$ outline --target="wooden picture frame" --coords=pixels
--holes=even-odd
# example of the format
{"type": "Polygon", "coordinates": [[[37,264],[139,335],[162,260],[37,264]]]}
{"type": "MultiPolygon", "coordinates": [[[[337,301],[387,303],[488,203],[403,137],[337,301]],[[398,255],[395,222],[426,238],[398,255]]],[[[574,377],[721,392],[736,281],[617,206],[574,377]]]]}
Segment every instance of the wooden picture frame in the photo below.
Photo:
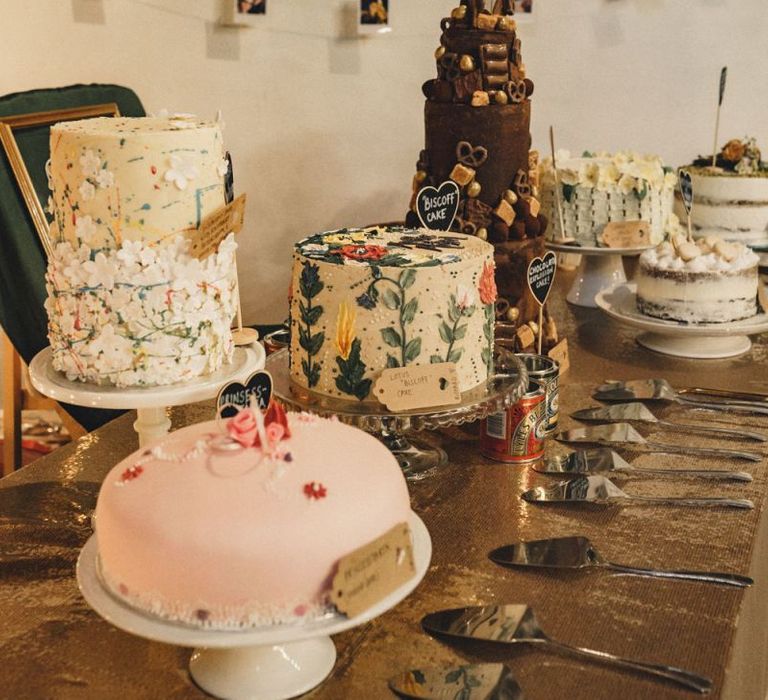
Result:
{"type": "Polygon", "coordinates": [[[14,135],[15,131],[27,128],[50,125],[59,122],[105,116],[119,116],[119,108],[115,102],[94,105],[0,117],[0,140],[39,238],[47,256],[51,255],[52,245],[50,237],[50,226],[43,207],[36,193],[22,153],[14,135]]]}

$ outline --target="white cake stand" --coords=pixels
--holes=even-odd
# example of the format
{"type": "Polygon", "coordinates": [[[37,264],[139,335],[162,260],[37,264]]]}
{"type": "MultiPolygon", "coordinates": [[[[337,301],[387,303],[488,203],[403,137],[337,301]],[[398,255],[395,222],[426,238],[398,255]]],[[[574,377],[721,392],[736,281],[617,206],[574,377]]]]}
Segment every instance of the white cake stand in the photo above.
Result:
{"type": "Polygon", "coordinates": [[[84,546],[78,559],[76,574],[80,590],[87,603],[105,620],[124,631],[150,640],[188,647],[197,647],[191,657],[190,672],[196,683],[205,691],[216,697],[231,700],[281,700],[305,693],[320,684],[332,670],[336,659],[336,651],[330,636],[365,623],[395,606],[413,591],[425,575],[430,563],[432,547],[428,529],[415,513],[411,513],[410,522],[416,571],[415,576],[381,601],[357,617],[349,618],[336,614],[304,624],[278,625],[238,631],[204,630],[166,621],[138,611],[119,600],[106,590],[99,575],[96,537],[92,536],[84,546]]]}
{"type": "Polygon", "coordinates": [[[51,347],[46,347],[35,356],[29,366],[29,373],[32,384],[39,392],[57,401],[85,407],[112,409],[137,409],[137,418],[134,427],[139,436],[139,445],[143,446],[167,434],[170,428],[170,422],[166,414],[166,407],[188,404],[215,397],[223,384],[232,381],[245,381],[251,373],[264,367],[266,356],[264,348],[257,342],[247,346],[235,348],[232,361],[216,372],[196,378],[192,382],[153,387],[129,387],[123,388],[107,385],[100,385],[68,380],[65,375],[53,368],[51,347]]]}
{"type": "Polygon", "coordinates": [[[546,241],[547,248],[557,252],[564,253],[576,254],[581,256],[581,262],[572,286],[568,293],[566,298],[569,303],[579,306],[591,308],[598,308],[595,299],[600,291],[627,281],[622,261],[622,256],[637,256],[654,245],[630,248],[623,248],[593,247],[569,245],[552,241],[546,241]]]}
{"type": "Polygon", "coordinates": [[[718,359],[736,356],[748,352],[751,347],[749,336],[768,331],[768,314],[760,313],[748,319],[728,323],[688,324],[654,318],[641,314],[636,308],[636,285],[624,283],[600,292],[595,299],[601,310],[619,322],[644,331],[637,339],[639,344],[649,349],[668,355],[697,359],[718,359]]]}

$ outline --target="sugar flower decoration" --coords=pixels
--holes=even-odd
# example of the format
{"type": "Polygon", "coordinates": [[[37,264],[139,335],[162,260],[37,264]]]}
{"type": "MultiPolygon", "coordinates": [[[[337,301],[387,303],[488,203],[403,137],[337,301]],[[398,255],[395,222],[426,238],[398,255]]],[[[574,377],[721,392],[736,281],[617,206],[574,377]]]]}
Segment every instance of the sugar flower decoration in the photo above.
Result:
{"type": "Polygon", "coordinates": [[[164,180],[173,183],[177,189],[182,190],[186,189],[189,181],[195,179],[198,174],[198,169],[190,162],[181,156],[175,155],[171,155],[169,159],[170,166],[164,175],[164,180]]]}
{"type": "MultiPolygon", "coordinates": [[[[83,263],[83,269],[87,276],[87,283],[89,287],[103,287],[106,289],[113,289],[115,281],[115,271],[114,266],[103,253],[99,252],[95,256],[93,260],[89,260],[83,263]]],[[[84,219],[89,217],[81,217],[84,219]]]]}
{"type": "Polygon", "coordinates": [[[260,409],[255,404],[238,412],[235,416],[227,421],[226,427],[228,435],[242,446],[247,448],[254,447],[260,447],[271,456],[284,458],[278,448],[280,442],[290,437],[290,431],[286,414],[281,405],[272,401],[263,417],[260,409]]]}
{"type": "Polygon", "coordinates": [[[93,184],[87,180],[82,182],[79,188],[80,195],[84,201],[89,201],[95,196],[96,190],[93,184]]]}
{"type": "Polygon", "coordinates": [[[89,148],[81,157],[79,161],[84,175],[89,178],[96,176],[101,164],[100,158],[91,150],[89,148]]]}
{"type": "Polygon", "coordinates": [[[327,496],[327,488],[321,483],[313,481],[305,484],[303,490],[304,495],[310,500],[319,500],[327,496]]]}
{"type": "Polygon", "coordinates": [[[111,187],[114,183],[114,176],[112,172],[105,169],[101,169],[96,176],[96,182],[99,188],[104,189],[111,187]]]}
{"type": "Polygon", "coordinates": [[[76,217],[76,234],[78,239],[88,241],[97,233],[97,226],[90,215],[85,215],[76,217]]]}

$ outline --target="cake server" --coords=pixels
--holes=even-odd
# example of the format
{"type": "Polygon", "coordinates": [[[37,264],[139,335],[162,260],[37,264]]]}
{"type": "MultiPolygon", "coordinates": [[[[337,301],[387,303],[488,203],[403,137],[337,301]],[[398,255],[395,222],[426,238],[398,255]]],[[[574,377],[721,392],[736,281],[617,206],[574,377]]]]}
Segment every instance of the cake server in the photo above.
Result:
{"type": "Polygon", "coordinates": [[[718,402],[705,401],[692,399],[675,391],[667,381],[662,379],[611,381],[598,386],[593,398],[606,401],[626,401],[649,400],[671,401],[685,406],[720,411],[747,412],[757,414],[768,415],[768,407],[765,402],[759,400],[753,401],[738,399],[732,399],[720,398],[718,402]]]}
{"type": "Polygon", "coordinates": [[[572,412],[571,416],[576,419],[582,421],[614,422],[629,421],[652,423],[659,427],[683,433],[696,433],[705,434],[716,433],[725,437],[750,440],[761,442],[768,442],[768,436],[756,432],[714,427],[710,425],[680,423],[658,419],[647,407],[639,402],[614,404],[609,406],[592,407],[572,412]]]}
{"type": "Polygon", "coordinates": [[[757,453],[718,448],[698,447],[693,447],[685,445],[673,445],[648,441],[628,423],[614,423],[605,425],[599,425],[577,428],[559,432],[556,436],[557,441],[569,443],[587,443],[609,445],[623,445],[634,444],[646,446],[648,452],[675,454],[685,454],[725,458],[734,458],[760,462],[765,456],[757,453]]]}
{"type": "Polygon", "coordinates": [[[603,558],[588,538],[579,536],[566,537],[520,542],[495,549],[488,555],[492,561],[502,566],[519,567],[534,567],[564,569],[581,569],[591,567],[603,568],[627,574],[665,579],[697,581],[739,587],[748,587],[755,582],[749,577],[729,573],[661,570],[637,567],[613,563],[603,558]]]}
{"type": "Polygon", "coordinates": [[[754,479],[750,474],[742,471],[690,469],[648,468],[634,467],[614,451],[608,448],[596,448],[585,450],[578,450],[566,455],[559,455],[547,458],[533,465],[535,471],[545,474],[588,474],[623,473],[630,474],[671,475],[685,477],[699,477],[718,480],[728,480],[744,482],[750,482],[754,479]]]}
{"type": "Polygon", "coordinates": [[[511,669],[505,664],[471,664],[442,669],[435,668],[413,669],[389,679],[388,684],[391,690],[402,697],[424,700],[525,700],[522,690],[514,678],[511,669]]]}
{"type": "Polygon", "coordinates": [[[531,607],[524,604],[506,604],[495,606],[478,606],[438,611],[427,615],[422,620],[422,626],[429,634],[512,645],[521,643],[542,645],[553,650],[651,676],[658,680],[667,680],[703,694],[710,692],[712,681],[701,675],[670,666],[633,660],[602,651],[569,645],[552,639],[542,630],[531,607]]]}
{"type": "Polygon", "coordinates": [[[520,496],[523,500],[533,503],[583,502],[609,504],[622,500],[633,501],[650,505],[670,505],[704,507],[729,507],[743,509],[754,509],[753,501],[746,499],[687,497],[655,497],[631,495],[627,494],[606,477],[601,475],[576,477],[547,487],[536,487],[525,492],[520,496]]]}

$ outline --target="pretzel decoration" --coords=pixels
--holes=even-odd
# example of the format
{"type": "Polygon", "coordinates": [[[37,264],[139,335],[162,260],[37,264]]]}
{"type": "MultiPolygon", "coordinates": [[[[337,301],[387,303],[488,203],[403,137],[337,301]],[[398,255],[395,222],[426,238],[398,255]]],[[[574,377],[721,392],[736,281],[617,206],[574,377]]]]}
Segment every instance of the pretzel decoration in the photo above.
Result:
{"type": "Polygon", "coordinates": [[[439,60],[439,66],[442,70],[444,78],[450,81],[456,79],[462,74],[459,66],[460,60],[459,55],[455,53],[450,53],[446,52],[439,60]]]}
{"type": "Polygon", "coordinates": [[[532,189],[529,180],[528,174],[522,170],[519,169],[514,179],[514,188],[519,197],[526,197],[531,195],[532,189]]]}
{"type": "Polygon", "coordinates": [[[473,236],[476,235],[477,229],[476,225],[470,221],[467,221],[459,217],[455,217],[454,223],[459,226],[459,231],[464,234],[473,236]]]}
{"type": "Polygon", "coordinates": [[[473,147],[468,141],[459,141],[456,147],[456,156],[459,163],[466,166],[476,169],[483,165],[487,159],[488,155],[487,149],[482,146],[473,147]]]}
{"type": "Polygon", "coordinates": [[[507,95],[511,103],[521,103],[525,100],[527,91],[525,83],[523,80],[510,80],[504,84],[504,91],[507,95]]]}
{"type": "Polygon", "coordinates": [[[506,317],[507,312],[510,307],[510,304],[508,300],[503,298],[497,298],[495,305],[495,315],[497,320],[500,320],[506,317]]]}
{"type": "Polygon", "coordinates": [[[492,14],[497,15],[514,15],[514,4],[513,0],[496,0],[493,6],[492,14]]]}

